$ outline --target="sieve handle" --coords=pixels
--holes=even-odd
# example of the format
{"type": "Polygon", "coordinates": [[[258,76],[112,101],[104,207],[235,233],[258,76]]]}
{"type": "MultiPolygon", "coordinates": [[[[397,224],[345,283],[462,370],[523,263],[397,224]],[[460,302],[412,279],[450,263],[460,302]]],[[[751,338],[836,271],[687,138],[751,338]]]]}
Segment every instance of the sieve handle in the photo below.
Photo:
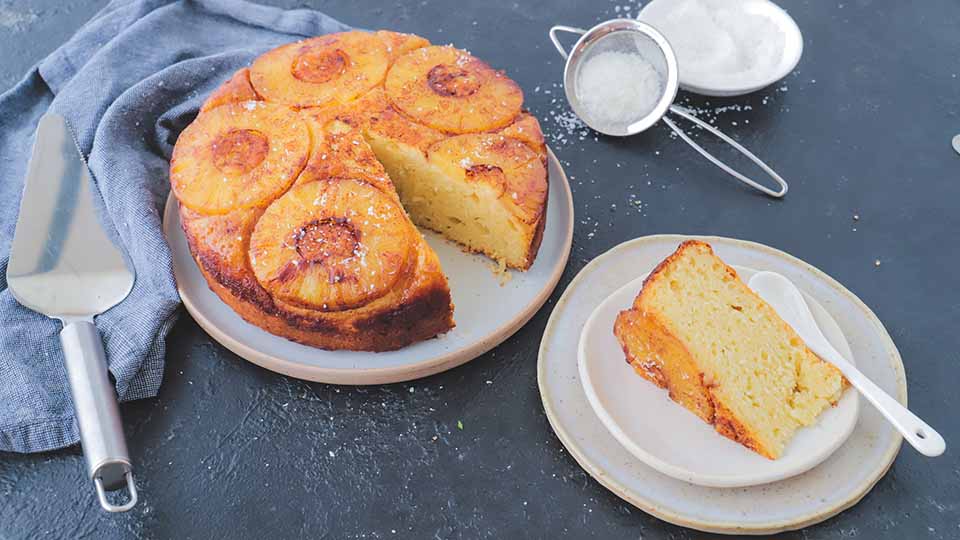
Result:
{"type": "Polygon", "coordinates": [[[564,32],[582,35],[587,31],[579,28],[560,25],[555,25],[548,32],[549,37],[561,56],[565,59],[567,59],[569,54],[560,41],[557,35],[558,32],[564,32]]]}
{"type": "Polygon", "coordinates": [[[746,148],[716,128],[701,120],[685,109],[676,105],[671,105],[669,111],[687,120],[708,131],[728,144],[755,163],[779,185],[779,189],[775,190],[761,184],[733,169],[707,151],[694,141],[666,115],[662,119],[668,126],[688,144],[703,156],[729,174],[744,183],[772,197],[781,198],[788,192],[788,184],[780,175],[746,148]]]}

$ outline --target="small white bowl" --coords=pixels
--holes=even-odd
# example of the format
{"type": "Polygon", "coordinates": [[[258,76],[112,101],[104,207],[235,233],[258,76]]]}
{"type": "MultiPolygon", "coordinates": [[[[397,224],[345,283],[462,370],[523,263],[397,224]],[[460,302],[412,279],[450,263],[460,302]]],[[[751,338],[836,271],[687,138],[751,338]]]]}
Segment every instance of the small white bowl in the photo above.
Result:
{"type": "MultiPolygon", "coordinates": [[[[845,442],[856,425],[859,409],[858,393],[848,389],[836,406],[825,411],[815,424],[798,430],[779,459],[769,460],[718,434],[714,428],[668,397],[667,392],[639,376],[625,360],[623,351],[613,334],[613,325],[619,311],[629,308],[643,284],[644,276],[620,288],[598,306],[585,323],[579,340],[578,365],[581,382],[588,401],[598,417],[610,433],[626,450],[651,467],[668,476],[694,484],[711,487],[744,487],[769,483],[801,474],[821,463],[845,442]]],[[[831,344],[847,358],[853,358],[853,354],[838,324],[815,299],[804,295],[818,324],[831,344]]],[[[757,271],[741,266],[734,267],[745,282],[757,271]]]]}
{"type": "MultiPolygon", "coordinates": [[[[691,76],[689,72],[685,73],[682,62],[679,66],[679,88],[695,93],[708,96],[725,97],[748,94],[769,86],[788,75],[798,64],[803,52],[803,39],[801,31],[792,17],[784,10],[769,0],[745,0],[738,6],[746,14],[766,17],[778,28],[783,37],[784,45],[780,61],[762,77],[745,80],[711,80],[706,77],[691,76]]],[[[637,18],[655,27],[657,25],[644,18],[644,13],[656,8],[664,2],[671,2],[675,0],[655,0],[644,6],[637,18]]]]}

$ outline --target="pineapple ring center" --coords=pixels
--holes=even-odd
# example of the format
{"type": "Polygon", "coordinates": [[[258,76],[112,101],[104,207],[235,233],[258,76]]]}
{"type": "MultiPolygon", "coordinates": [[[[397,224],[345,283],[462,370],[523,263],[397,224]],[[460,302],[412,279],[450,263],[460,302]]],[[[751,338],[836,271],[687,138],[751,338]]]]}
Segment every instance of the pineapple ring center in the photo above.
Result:
{"type": "Polygon", "coordinates": [[[334,262],[355,256],[360,251],[360,232],[345,218],[326,218],[311,220],[294,233],[294,245],[301,258],[308,262],[322,264],[333,258],[334,262]]]}
{"type": "Polygon", "coordinates": [[[259,131],[247,129],[234,129],[216,138],[212,144],[213,162],[217,169],[227,174],[236,175],[245,174],[259,165],[266,157],[269,150],[269,143],[267,137],[259,131]]]}
{"type": "Polygon", "coordinates": [[[349,62],[347,54],[340,49],[323,48],[309,48],[297,57],[292,67],[292,74],[298,80],[309,83],[318,84],[327,82],[341,75],[346,69],[349,62]]]}
{"type": "Polygon", "coordinates": [[[495,184],[506,185],[506,177],[502,168],[496,165],[480,164],[475,164],[466,169],[466,178],[471,181],[483,181],[495,184]]]}
{"type": "Polygon", "coordinates": [[[467,97],[477,92],[481,85],[480,78],[475,74],[457,65],[445,64],[439,64],[429,70],[427,78],[428,85],[437,95],[452,97],[467,97]]]}

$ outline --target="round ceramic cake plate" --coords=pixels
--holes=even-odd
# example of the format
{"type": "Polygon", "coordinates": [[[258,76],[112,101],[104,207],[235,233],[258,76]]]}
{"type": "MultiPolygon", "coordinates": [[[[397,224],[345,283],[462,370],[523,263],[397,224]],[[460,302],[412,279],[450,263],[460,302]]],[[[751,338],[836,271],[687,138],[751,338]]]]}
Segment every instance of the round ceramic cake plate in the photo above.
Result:
{"type": "MultiPolygon", "coordinates": [[[[803,37],[797,24],[787,12],[776,4],[768,0],[745,0],[736,5],[747,14],[766,18],[777,28],[783,37],[784,45],[780,61],[764,77],[751,80],[717,82],[702,78],[696,78],[684,74],[683,66],[679,65],[679,85],[681,89],[707,96],[727,97],[748,94],[769,86],[788,75],[798,64],[803,52],[803,37]]],[[[646,4],[636,18],[644,22],[644,12],[659,9],[661,5],[673,0],[658,0],[646,4]]]]}
{"type": "Polygon", "coordinates": [[[481,355],[507,339],[528,321],[545,302],[558,282],[569,256],[573,229],[573,203],[568,181],[556,156],[548,149],[549,190],[546,222],[541,247],[533,266],[525,272],[511,271],[506,279],[494,273],[495,263],[486,257],[466,253],[457,246],[430,232],[425,232],[426,241],[437,253],[451,290],[456,327],[446,334],[395,351],[376,353],[348,351],[327,351],[299,344],[274,335],[246,322],[210,290],[189,250],[180,225],[176,202],[172,195],[168,198],[164,219],[165,234],[172,251],[174,271],[180,296],[188,312],[210,336],[236,354],[266,369],[302,379],[335,384],[381,384],[413,380],[453,368],[481,355]]]}
{"type": "MultiPolygon", "coordinates": [[[[667,392],[638,375],[626,361],[620,345],[613,333],[614,322],[619,312],[630,307],[643,285],[646,274],[617,290],[594,310],[584,326],[579,342],[578,365],[583,389],[593,410],[614,437],[632,454],[661,473],[698,485],[714,487],[745,487],[781,480],[807,471],[820,463],[844,443],[856,426],[860,395],[853,389],[848,389],[835,407],[827,408],[814,425],[798,430],[779,459],[770,460],[717,433],[713,427],[669,398],[667,392]]],[[[847,358],[854,357],[839,326],[821,305],[809,295],[805,295],[814,317],[830,343],[847,358]]],[[[757,271],[750,268],[733,266],[745,284],[757,271]]]]}
{"type": "MultiPolygon", "coordinates": [[[[546,416],[561,442],[582,467],[601,484],[631,504],[665,521],[703,531],[733,534],[767,534],[798,529],[824,520],[857,503],[888,470],[900,447],[902,437],[872,407],[862,406],[854,431],[842,446],[817,466],[803,474],[772,483],[746,488],[716,488],[699,486],[664,475],[633,456],[609,432],[591,408],[580,381],[577,359],[578,341],[584,324],[595,308],[618,289],[651,270],[689,236],[659,235],[639,238],[620,245],[591,261],[573,280],[556,305],[545,330],[538,359],[538,381],[546,416]]],[[[906,381],[899,353],[880,321],[861,300],[827,275],[801,260],[764,245],[721,237],[698,237],[712,245],[719,256],[730,264],[781,273],[819,303],[840,326],[860,369],[880,387],[906,405],[906,381]]]]}

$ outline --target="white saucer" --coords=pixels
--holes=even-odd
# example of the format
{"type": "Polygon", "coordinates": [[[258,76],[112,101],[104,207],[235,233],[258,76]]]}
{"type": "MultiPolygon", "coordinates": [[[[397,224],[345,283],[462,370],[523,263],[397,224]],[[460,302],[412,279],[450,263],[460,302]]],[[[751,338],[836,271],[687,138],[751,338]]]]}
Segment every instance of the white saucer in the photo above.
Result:
{"type": "MultiPolygon", "coordinates": [[[[681,64],[679,68],[679,85],[682,89],[702,95],[724,97],[748,94],[769,86],[788,75],[798,64],[803,52],[803,37],[798,25],[787,12],[769,0],[740,0],[737,6],[747,14],[765,17],[776,27],[783,37],[784,43],[783,51],[778,63],[761,77],[747,79],[741,78],[724,77],[714,80],[701,76],[697,77],[685,72],[681,64]]],[[[651,12],[665,7],[676,0],[655,0],[646,4],[636,18],[647,23],[651,12]]]]}
{"type": "MultiPolygon", "coordinates": [[[[663,474],[695,484],[714,487],[746,487],[776,481],[803,473],[819,464],[844,443],[854,429],[858,414],[859,397],[855,390],[848,389],[837,405],[824,412],[815,425],[799,430],[779,460],[769,460],[720,435],[708,424],[669,398],[666,392],[638,375],[624,359],[624,354],[613,332],[614,322],[619,312],[630,307],[643,285],[644,275],[616,291],[596,308],[585,324],[580,338],[578,360],[579,372],[584,391],[594,411],[613,436],[633,455],[663,474]]],[[[831,344],[848,359],[854,356],[838,325],[820,304],[809,295],[804,295],[818,324],[831,344]]],[[[757,271],[743,266],[735,266],[741,279],[747,281],[757,271]]]]}
{"type": "MultiPolygon", "coordinates": [[[[538,360],[538,382],[547,419],[569,453],[595,480],[631,504],[665,521],[705,531],[733,534],[768,534],[801,528],[824,520],[857,503],[890,468],[903,439],[874,408],[863,406],[854,430],[846,442],[821,464],[800,475],[772,483],[743,488],[716,488],[699,486],[664,475],[630,454],[608,431],[591,408],[581,385],[577,364],[577,350],[581,329],[595,308],[617,290],[651,269],[690,236],[659,235],[635,239],[620,245],[593,260],[573,279],[554,309],[545,330],[538,360]]],[[[729,263],[783,274],[817,301],[839,325],[858,364],[858,368],[883,389],[906,405],[906,381],[899,353],[880,321],[856,296],[821,271],[792,256],[760,244],[719,237],[699,237],[713,246],[719,256],[729,263]]]]}
{"type": "Polygon", "coordinates": [[[460,248],[432,233],[425,233],[426,240],[437,253],[449,282],[455,309],[456,328],[438,338],[421,342],[396,351],[377,353],[345,351],[326,351],[299,344],[271,334],[246,322],[210,290],[190,253],[181,227],[174,197],[168,197],[164,219],[164,230],[173,255],[174,272],[181,298],[187,310],[204,330],[220,343],[238,355],[267,369],[302,379],[337,384],[382,384],[417,379],[458,366],[488,351],[508,338],[525,324],[545,302],[555,287],[565,267],[570,252],[574,219],[572,197],[566,176],[554,154],[548,149],[549,192],[546,224],[539,253],[533,266],[526,272],[512,272],[509,280],[504,283],[493,271],[493,262],[482,256],[464,253],[460,248]]]}

